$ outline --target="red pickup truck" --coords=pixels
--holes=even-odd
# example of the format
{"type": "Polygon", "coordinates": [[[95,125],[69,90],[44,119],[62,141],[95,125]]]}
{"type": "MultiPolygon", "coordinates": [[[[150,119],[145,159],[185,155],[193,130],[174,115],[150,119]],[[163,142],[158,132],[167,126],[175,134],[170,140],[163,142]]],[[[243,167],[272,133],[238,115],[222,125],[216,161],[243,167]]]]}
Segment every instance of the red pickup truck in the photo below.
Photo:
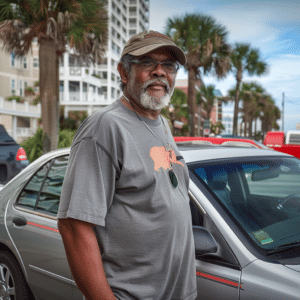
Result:
{"type": "Polygon", "coordinates": [[[281,131],[271,131],[267,132],[264,142],[264,145],[277,151],[292,155],[298,158],[300,158],[300,130],[296,131],[287,131],[286,135],[281,131]]]}

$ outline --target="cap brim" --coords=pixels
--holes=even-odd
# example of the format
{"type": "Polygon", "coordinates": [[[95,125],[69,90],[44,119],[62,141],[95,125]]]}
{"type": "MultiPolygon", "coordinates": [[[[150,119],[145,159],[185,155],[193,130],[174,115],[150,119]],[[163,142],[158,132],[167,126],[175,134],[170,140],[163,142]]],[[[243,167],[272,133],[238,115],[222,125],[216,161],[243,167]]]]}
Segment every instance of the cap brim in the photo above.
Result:
{"type": "Polygon", "coordinates": [[[162,48],[170,49],[171,54],[175,55],[175,56],[177,60],[181,65],[185,65],[186,63],[186,57],[184,53],[179,47],[170,45],[162,44],[151,44],[132,51],[127,54],[129,54],[135,56],[141,56],[146,54],[152,51],[157,49],[162,48]]]}

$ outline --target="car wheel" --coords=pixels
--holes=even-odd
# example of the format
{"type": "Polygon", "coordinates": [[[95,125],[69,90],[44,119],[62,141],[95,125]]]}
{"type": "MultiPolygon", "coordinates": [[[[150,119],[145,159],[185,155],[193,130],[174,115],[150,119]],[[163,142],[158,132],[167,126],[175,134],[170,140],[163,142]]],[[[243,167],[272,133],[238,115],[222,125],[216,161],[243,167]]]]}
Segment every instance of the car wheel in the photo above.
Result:
{"type": "Polygon", "coordinates": [[[20,267],[13,255],[6,251],[0,251],[0,300],[30,300],[34,299],[34,298],[25,280],[24,276],[20,267]]]}

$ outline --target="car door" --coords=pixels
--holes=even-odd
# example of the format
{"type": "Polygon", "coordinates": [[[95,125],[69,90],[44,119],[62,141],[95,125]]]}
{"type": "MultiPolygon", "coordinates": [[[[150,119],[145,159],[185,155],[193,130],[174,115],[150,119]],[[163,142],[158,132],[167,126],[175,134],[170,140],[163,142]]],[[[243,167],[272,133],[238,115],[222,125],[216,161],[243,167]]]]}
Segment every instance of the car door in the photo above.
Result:
{"type": "Polygon", "coordinates": [[[57,221],[56,216],[58,209],[59,202],[62,184],[68,160],[68,156],[60,156],[44,164],[29,180],[18,195],[16,199],[10,203],[7,215],[7,224],[8,230],[25,266],[27,272],[29,283],[32,288],[40,299],[51,300],[73,299],[73,289],[76,285],[72,279],[71,273],[68,265],[62,240],[57,228],[57,221]]]}
{"type": "Polygon", "coordinates": [[[240,280],[241,276],[241,271],[238,262],[233,253],[215,225],[210,217],[199,205],[195,205],[196,198],[190,202],[193,226],[201,226],[209,230],[218,244],[218,249],[217,253],[200,256],[196,256],[196,267],[197,289],[198,294],[197,299],[206,300],[232,300],[239,299],[239,290],[241,286],[240,280]]]}

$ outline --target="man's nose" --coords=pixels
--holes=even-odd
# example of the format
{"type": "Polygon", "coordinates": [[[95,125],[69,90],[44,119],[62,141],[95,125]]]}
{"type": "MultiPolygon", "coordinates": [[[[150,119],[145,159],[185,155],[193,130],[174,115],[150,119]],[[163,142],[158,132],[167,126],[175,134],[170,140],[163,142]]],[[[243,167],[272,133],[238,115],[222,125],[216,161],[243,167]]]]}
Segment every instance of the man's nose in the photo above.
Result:
{"type": "Polygon", "coordinates": [[[156,67],[152,72],[152,75],[157,76],[166,76],[166,72],[165,71],[160,63],[158,63],[156,67]]]}

